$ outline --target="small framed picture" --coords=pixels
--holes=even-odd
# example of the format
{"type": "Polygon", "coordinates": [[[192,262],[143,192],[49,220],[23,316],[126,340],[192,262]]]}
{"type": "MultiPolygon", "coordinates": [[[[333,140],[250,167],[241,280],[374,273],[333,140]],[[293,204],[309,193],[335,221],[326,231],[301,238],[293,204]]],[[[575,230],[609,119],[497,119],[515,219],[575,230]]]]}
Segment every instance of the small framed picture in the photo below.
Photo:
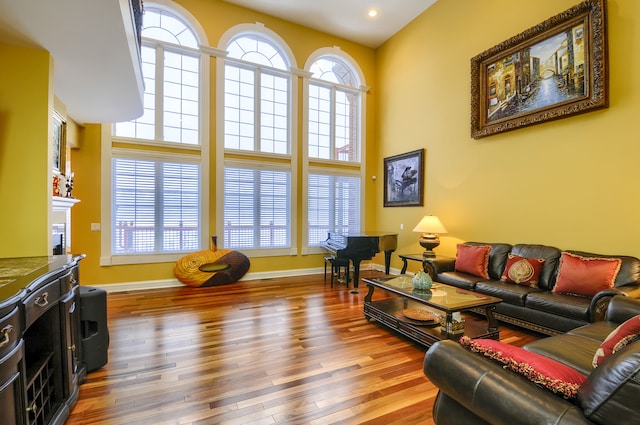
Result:
{"type": "Polygon", "coordinates": [[[420,149],[415,151],[384,158],[384,207],[411,206],[423,206],[424,180],[424,149],[420,149]]]}
{"type": "Polygon", "coordinates": [[[53,118],[52,154],[52,166],[54,174],[65,175],[66,157],[66,120],[58,113],[54,111],[53,118]]]}

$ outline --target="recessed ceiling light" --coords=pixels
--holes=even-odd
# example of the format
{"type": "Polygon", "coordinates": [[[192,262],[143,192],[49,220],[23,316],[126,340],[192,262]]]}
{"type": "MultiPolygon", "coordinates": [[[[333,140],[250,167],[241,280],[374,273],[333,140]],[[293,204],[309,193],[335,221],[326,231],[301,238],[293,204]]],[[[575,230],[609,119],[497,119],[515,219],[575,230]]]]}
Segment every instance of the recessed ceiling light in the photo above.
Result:
{"type": "Polygon", "coordinates": [[[370,9],[368,12],[368,16],[370,17],[374,17],[377,16],[378,12],[376,9],[370,9]]]}

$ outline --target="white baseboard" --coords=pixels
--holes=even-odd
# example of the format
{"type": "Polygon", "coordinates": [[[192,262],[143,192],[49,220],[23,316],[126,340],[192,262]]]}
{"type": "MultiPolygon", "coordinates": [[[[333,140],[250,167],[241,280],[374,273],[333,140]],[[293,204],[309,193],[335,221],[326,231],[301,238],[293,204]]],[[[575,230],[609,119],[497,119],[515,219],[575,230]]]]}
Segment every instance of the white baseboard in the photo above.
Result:
{"type": "MultiPolygon", "coordinates": [[[[108,293],[128,292],[131,291],[169,288],[185,286],[181,282],[176,279],[163,279],[165,280],[142,281],[102,284],[94,285],[89,283],[88,286],[96,287],[104,290],[108,293]]],[[[266,272],[248,273],[239,280],[246,281],[263,279],[267,279],[318,274],[324,273],[324,267],[318,267],[318,268],[283,270],[266,272]]],[[[373,270],[384,271],[384,266],[376,264],[368,264],[361,266],[361,270],[373,270]]],[[[399,274],[399,269],[390,269],[391,274],[399,274]]]]}

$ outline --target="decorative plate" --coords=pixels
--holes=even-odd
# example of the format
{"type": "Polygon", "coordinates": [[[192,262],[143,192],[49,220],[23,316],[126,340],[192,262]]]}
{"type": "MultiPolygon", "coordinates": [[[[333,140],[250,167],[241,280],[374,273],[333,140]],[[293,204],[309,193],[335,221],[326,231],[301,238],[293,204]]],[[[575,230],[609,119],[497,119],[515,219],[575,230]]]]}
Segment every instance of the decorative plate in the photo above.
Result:
{"type": "Polygon", "coordinates": [[[434,325],[439,324],[440,320],[439,316],[430,311],[422,309],[412,308],[414,309],[405,309],[400,311],[395,315],[399,319],[413,324],[424,325],[434,325]]]}

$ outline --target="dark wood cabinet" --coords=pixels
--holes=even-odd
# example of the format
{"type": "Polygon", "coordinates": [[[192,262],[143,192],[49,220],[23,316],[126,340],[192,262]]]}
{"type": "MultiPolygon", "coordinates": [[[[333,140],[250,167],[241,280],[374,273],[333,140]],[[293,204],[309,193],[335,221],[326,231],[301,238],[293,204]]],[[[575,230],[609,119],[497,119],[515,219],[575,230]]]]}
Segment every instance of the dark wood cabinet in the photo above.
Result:
{"type": "Polygon", "coordinates": [[[0,410],[1,408],[0,423],[4,425],[24,424],[25,405],[23,396],[24,390],[23,382],[24,378],[23,347],[23,342],[20,340],[16,346],[0,359],[0,410]]]}
{"type": "Polygon", "coordinates": [[[27,259],[0,259],[0,282],[5,283],[0,289],[0,371],[0,425],[56,425],[64,423],[77,399],[80,385],[86,378],[86,372],[82,365],[80,331],[79,261],[85,256],[32,257],[27,259]]]}

